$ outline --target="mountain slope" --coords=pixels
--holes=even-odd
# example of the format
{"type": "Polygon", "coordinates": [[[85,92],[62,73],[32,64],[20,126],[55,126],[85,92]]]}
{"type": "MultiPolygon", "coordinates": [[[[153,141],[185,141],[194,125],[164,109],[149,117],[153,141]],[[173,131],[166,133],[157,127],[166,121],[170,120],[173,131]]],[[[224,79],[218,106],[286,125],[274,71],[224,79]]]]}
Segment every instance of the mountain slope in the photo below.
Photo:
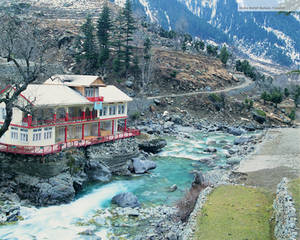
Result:
{"type": "MultiPolygon", "coordinates": [[[[150,21],[159,23],[166,29],[171,29],[188,32],[195,36],[221,43],[226,42],[234,46],[244,53],[259,57],[287,66],[300,65],[300,20],[299,16],[288,16],[274,12],[238,12],[236,0],[139,0],[134,0],[135,9],[144,11],[150,21]]],[[[115,0],[115,3],[122,4],[125,0],[115,0]]]]}

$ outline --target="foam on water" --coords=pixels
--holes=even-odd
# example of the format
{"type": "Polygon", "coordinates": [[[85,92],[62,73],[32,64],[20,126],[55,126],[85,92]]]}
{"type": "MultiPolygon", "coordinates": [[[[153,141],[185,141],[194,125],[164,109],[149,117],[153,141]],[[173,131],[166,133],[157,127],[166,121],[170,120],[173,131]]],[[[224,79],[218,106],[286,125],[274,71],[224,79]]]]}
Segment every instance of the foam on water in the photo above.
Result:
{"type": "Polygon", "coordinates": [[[44,207],[39,209],[33,208],[22,208],[22,216],[26,219],[15,225],[11,225],[0,228],[0,239],[20,239],[24,240],[31,239],[51,239],[55,236],[56,239],[74,239],[78,237],[78,233],[83,231],[87,228],[85,227],[78,226],[74,224],[77,219],[88,216],[90,214],[95,210],[101,208],[110,201],[113,196],[119,193],[132,190],[129,186],[126,181],[119,181],[105,185],[97,189],[95,189],[90,193],[68,204],[56,206],[44,207]]]}

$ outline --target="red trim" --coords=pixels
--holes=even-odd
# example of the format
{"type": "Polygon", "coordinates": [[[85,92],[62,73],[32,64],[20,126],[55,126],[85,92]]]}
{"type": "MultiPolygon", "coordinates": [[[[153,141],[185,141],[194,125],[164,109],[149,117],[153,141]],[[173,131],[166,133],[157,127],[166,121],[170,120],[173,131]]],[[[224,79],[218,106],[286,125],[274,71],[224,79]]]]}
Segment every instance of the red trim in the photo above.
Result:
{"type": "Polygon", "coordinates": [[[11,87],[11,85],[6,86],[4,89],[1,90],[0,94],[4,93],[7,89],[11,87]]]}
{"type": "Polygon", "coordinates": [[[114,135],[114,122],[116,121],[112,120],[112,135],[114,135]]]}
{"type": "Polygon", "coordinates": [[[127,119],[125,119],[124,122],[124,128],[126,131],[127,127],[127,119]]]}
{"type": "Polygon", "coordinates": [[[103,102],[104,98],[105,97],[101,96],[99,97],[87,97],[88,100],[92,102],[101,102],[99,101],[103,102]]]}
{"type": "Polygon", "coordinates": [[[116,135],[112,135],[103,137],[98,137],[90,139],[85,139],[77,141],[72,141],[64,143],[61,142],[53,145],[43,146],[19,146],[8,144],[6,144],[0,143],[0,152],[3,152],[17,154],[35,155],[39,155],[43,156],[44,155],[56,153],[68,148],[73,147],[84,147],[105,142],[106,142],[132,137],[140,135],[140,131],[135,129],[126,129],[126,131],[121,132],[116,135]]]}
{"type": "MultiPolygon", "coordinates": [[[[100,121],[107,121],[115,119],[125,119],[128,117],[126,116],[122,117],[111,118],[101,119],[90,120],[82,121],[73,121],[57,123],[41,125],[28,127],[28,126],[21,125],[15,124],[10,124],[10,126],[18,127],[23,128],[27,128],[31,129],[47,127],[62,126],[69,125],[73,125],[87,123],[92,123],[100,121]]],[[[0,124],[3,124],[5,122],[0,122],[0,124]]]]}

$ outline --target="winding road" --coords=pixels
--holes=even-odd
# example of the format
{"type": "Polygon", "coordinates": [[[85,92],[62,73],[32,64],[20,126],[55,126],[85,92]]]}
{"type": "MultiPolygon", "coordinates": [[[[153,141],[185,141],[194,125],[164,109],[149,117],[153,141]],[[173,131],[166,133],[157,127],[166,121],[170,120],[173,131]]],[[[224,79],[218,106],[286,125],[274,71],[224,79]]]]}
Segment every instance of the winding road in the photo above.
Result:
{"type": "Polygon", "coordinates": [[[223,89],[211,91],[200,91],[184,93],[176,94],[165,95],[159,96],[147,97],[148,100],[154,99],[169,98],[175,97],[190,96],[201,94],[209,94],[216,93],[229,92],[231,91],[245,88],[249,86],[254,82],[247,77],[242,74],[234,74],[234,76],[240,79],[243,78],[244,80],[242,84],[235,86],[230,87],[223,89]]]}

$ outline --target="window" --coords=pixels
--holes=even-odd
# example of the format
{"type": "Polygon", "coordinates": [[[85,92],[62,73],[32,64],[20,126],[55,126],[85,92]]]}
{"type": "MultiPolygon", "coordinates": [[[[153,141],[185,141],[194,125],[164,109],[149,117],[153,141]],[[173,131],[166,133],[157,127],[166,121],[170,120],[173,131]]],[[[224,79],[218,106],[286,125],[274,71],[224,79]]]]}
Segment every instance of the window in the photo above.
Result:
{"type": "Polygon", "coordinates": [[[112,115],[116,115],[116,106],[113,106],[112,109],[112,115]]]}
{"type": "Polygon", "coordinates": [[[121,106],[123,105],[118,105],[118,114],[121,114],[121,106]]]}
{"type": "Polygon", "coordinates": [[[121,105],[121,114],[124,114],[125,112],[125,105],[121,105]]]}
{"type": "Polygon", "coordinates": [[[18,140],[18,128],[12,127],[11,128],[11,139],[14,140],[18,140]]]}
{"type": "Polygon", "coordinates": [[[47,127],[49,128],[45,128],[44,131],[44,139],[46,140],[47,139],[51,139],[52,137],[52,127],[47,127]]]}
{"type": "Polygon", "coordinates": [[[21,131],[20,136],[20,140],[23,142],[28,142],[28,129],[20,129],[20,133],[21,131]]]}
{"type": "Polygon", "coordinates": [[[87,88],[89,87],[85,88],[85,96],[88,97],[93,97],[94,95],[94,89],[92,88],[87,88]]]}
{"type": "Polygon", "coordinates": [[[101,110],[103,109],[99,110],[99,116],[103,116],[103,110],[101,110]]]}
{"type": "Polygon", "coordinates": [[[0,108],[0,120],[4,120],[6,116],[6,112],[5,108],[0,108]]]}
{"type": "Polygon", "coordinates": [[[112,106],[110,106],[109,109],[109,115],[112,115],[112,106]]]}
{"type": "Polygon", "coordinates": [[[107,107],[105,107],[107,106],[103,107],[103,116],[106,116],[107,114],[107,107]]]}
{"type": "Polygon", "coordinates": [[[33,141],[40,141],[41,139],[41,133],[42,129],[34,129],[33,132],[33,141]]]}

